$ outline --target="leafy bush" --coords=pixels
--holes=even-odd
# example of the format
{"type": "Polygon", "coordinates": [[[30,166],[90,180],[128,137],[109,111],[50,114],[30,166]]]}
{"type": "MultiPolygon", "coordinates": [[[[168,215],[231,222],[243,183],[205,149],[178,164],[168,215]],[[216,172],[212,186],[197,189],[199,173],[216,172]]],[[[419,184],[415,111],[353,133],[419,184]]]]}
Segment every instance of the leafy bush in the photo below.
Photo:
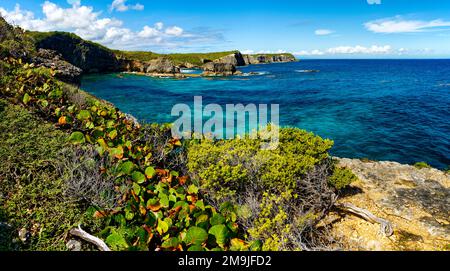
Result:
{"type": "Polygon", "coordinates": [[[352,183],[358,180],[358,179],[354,173],[349,169],[345,168],[335,167],[333,174],[329,177],[329,184],[338,190],[344,189],[352,183]]]}
{"type": "Polygon", "coordinates": [[[335,197],[334,190],[328,184],[329,173],[333,168],[333,163],[329,160],[328,151],[333,143],[296,128],[286,128],[280,130],[280,141],[279,148],[273,151],[261,150],[261,140],[242,139],[213,141],[208,139],[197,141],[192,141],[188,148],[188,168],[193,180],[197,180],[201,190],[206,194],[213,205],[218,206],[223,203],[229,201],[237,205],[239,223],[248,231],[250,240],[263,240],[262,249],[267,250],[286,250],[307,249],[319,245],[318,240],[314,235],[315,225],[334,203],[335,197]]]}
{"type": "MultiPolygon", "coordinates": [[[[53,78],[54,74],[51,70],[34,67],[9,58],[9,68],[2,81],[1,95],[6,97],[11,102],[25,106],[68,132],[67,141],[79,147],[92,146],[97,151],[99,159],[106,157],[112,162],[99,170],[105,176],[113,176],[116,190],[123,191],[122,203],[112,210],[102,209],[94,213],[96,217],[104,218],[108,226],[99,233],[112,248],[120,250],[234,250],[247,248],[249,244],[242,240],[243,235],[236,222],[237,217],[234,208],[227,206],[215,208],[205,203],[196,185],[192,184],[188,178],[172,168],[165,168],[176,154],[182,143],[175,139],[157,138],[166,133],[166,129],[144,129],[132,119],[112,106],[97,99],[80,99],[79,95],[74,99],[74,91],[53,78]]],[[[92,204],[99,204],[91,200],[86,200],[92,204]]]]}
{"type": "Polygon", "coordinates": [[[431,168],[431,166],[425,162],[418,162],[414,164],[414,168],[415,167],[418,169],[431,168]]]}
{"type": "Polygon", "coordinates": [[[296,188],[296,180],[328,157],[327,151],[332,147],[332,141],[322,139],[310,133],[294,128],[280,129],[280,143],[278,148],[273,151],[261,150],[261,140],[247,140],[243,139],[214,141],[206,139],[199,142],[193,141],[188,150],[188,167],[193,179],[200,180],[201,188],[216,200],[230,200],[239,192],[245,191],[246,187],[254,185],[275,193],[296,188]]]}

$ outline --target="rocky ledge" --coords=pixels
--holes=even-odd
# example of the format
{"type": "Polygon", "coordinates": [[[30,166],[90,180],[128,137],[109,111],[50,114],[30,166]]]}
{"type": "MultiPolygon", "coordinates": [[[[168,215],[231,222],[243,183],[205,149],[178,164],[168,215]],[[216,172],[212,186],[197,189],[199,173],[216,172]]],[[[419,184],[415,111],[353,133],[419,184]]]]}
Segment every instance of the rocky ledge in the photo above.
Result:
{"type": "Polygon", "coordinates": [[[40,66],[53,69],[56,73],[56,77],[62,81],[78,85],[80,83],[81,77],[83,70],[71,64],[63,59],[62,55],[55,51],[46,49],[39,49],[35,57],[33,57],[30,61],[38,66],[40,66]]]}
{"type": "Polygon", "coordinates": [[[175,65],[169,58],[161,57],[160,58],[154,59],[146,62],[133,60],[122,60],[122,70],[129,72],[134,72],[150,74],[180,74],[180,68],[175,65]]]}
{"type": "Polygon", "coordinates": [[[380,234],[380,225],[372,224],[352,215],[334,212],[329,215],[327,219],[332,227],[332,231],[336,237],[344,241],[346,249],[355,250],[448,250],[450,245],[450,174],[436,169],[427,168],[421,169],[408,165],[404,165],[394,162],[368,162],[352,159],[339,159],[340,166],[350,168],[360,179],[338,200],[342,203],[350,203],[371,212],[375,215],[391,222],[394,229],[394,235],[387,237],[380,234]]]}
{"type": "Polygon", "coordinates": [[[289,62],[293,62],[297,61],[293,55],[287,54],[283,54],[269,55],[265,54],[255,55],[244,55],[238,51],[234,53],[212,61],[208,62],[202,66],[204,76],[225,76],[241,74],[241,72],[237,70],[237,67],[257,64],[280,63],[289,62]]]}

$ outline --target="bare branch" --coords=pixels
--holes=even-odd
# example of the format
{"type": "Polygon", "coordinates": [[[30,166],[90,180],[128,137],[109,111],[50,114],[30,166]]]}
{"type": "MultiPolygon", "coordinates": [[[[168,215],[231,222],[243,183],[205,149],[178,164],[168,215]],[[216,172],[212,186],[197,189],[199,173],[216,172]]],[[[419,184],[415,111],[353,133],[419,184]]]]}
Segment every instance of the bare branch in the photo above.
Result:
{"type": "Polygon", "coordinates": [[[335,204],[336,207],[342,210],[356,215],[372,223],[377,223],[381,225],[381,232],[388,237],[393,235],[393,228],[390,222],[384,219],[377,217],[367,210],[357,207],[349,203],[342,203],[338,204],[335,204]]]}
{"type": "Polygon", "coordinates": [[[105,242],[98,238],[94,236],[89,234],[83,230],[82,230],[80,225],[79,224],[78,228],[73,228],[75,229],[70,230],[70,234],[74,236],[78,237],[84,240],[97,246],[100,251],[111,251],[111,249],[107,246],[105,242]]]}

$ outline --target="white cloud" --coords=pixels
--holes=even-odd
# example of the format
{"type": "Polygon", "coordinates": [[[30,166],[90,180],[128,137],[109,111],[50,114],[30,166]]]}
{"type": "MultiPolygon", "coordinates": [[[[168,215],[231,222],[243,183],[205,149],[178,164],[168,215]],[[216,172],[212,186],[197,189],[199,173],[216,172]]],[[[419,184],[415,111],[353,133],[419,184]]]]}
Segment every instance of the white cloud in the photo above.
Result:
{"type": "MultiPolygon", "coordinates": [[[[358,45],[356,46],[341,46],[330,48],[326,50],[319,50],[315,49],[310,51],[304,50],[294,53],[294,55],[305,56],[311,56],[334,55],[346,55],[350,54],[357,55],[372,54],[370,55],[377,54],[381,55],[386,54],[398,53],[398,51],[392,49],[390,45],[379,46],[375,45],[368,47],[358,45]]],[[[402,48],[403,52],[407,50],[402,48]]]]}
{"type": "Polygon", "coordinates": [[[20,5],[17,4],[13,10],[6,10],[0,6],[0,13],[8,22],[21,27],[27,30],[38,31],[63,31],[72,32],[85,39],[91,40],[116,49],[148,49],[155,47],[166,49],[169,48],[176,48],[192,44],[194,40],[197,46],[201,46],[202,41],[211,43],[215,41],[210,39],[205,39],[204,34],[199,32],[192,33],[188,33],[182,28],[178,26],[171,26],[167,27],[161,22],[157,22],[153,26],[145,25],[141,30],[135,31],[128,28],[124,27],[122,21],[114,18],[102,17],[100,12],[95,11],[93,7],[89,6],[81,5],[80,0],[69,0],[70,7],[65,8],[49,1],[45,1],[42,6],[43,18],[37,18],[33,12],[21,9],[20,5]]]}
{"type": "Polygon", "coordinates": [[[366,47],[358,45],[356,46],[341,46],[333,48],[328,49],[326,53],[333,54],[387,54],[392,53],[392,48],[390,45],[380,46],[374,45],[370,47],[366,47]]]}
{"type": "Polygon", "coordinates": [[[325,55],[325,52],[324,52],[320,50],[314,49],[316,50],[306,51],[308,50],[304,50],[297,52],[292,53],[295,55],[302,56],[318,56],[325,55]]]}
{"type": "Polygon", "coordinates": [[[392,18],[388,18],[367,22],[364,25],[366,28],[368,30],[375,33],[407,33],[422,32],[436,30],[442,30],[442,28],[450,28],[450,21],[446,21],[439,19],[429,21],[415,20],[406,20],[399,16],[392,18]]]}
{"type": "Polygon", "coordinates": [[[333,30],[325,29],[318,29],[315,31],[315,35],[322,36],[324,36],[329,35],[334,33],[334,31],[333,30]]]}
{"type": "Polygon", "coordinates": [[[243,54],[283,54],[288,52],[285,50],[280,49],[276,50],[261,50],[257,51],[248,49],[246,50],[241,50],[240,52],[243,54]]]}
{"type": "Polygon", "coordinates": [[[138,3],[133,5],[128,5],[126,4],[127,0],[114,0],[110,6],[110,12],[114,11],[123,12],[130,10],[136,10],[140,11],[144,9],[144,7],[143,5],[138,3]]]}
{"type": "Polygon", "coordinates": [[[175,26],[171,27],[170,27],[165,30],[165,32],[167,35],[176,36],[178,37],[182,35],[184,31],[183,30],[182,28],[175,26]]]}
{"type": "Polygon", "coordinates": [[[370,5],[375,5],[373,4],[380,5],[381,4],[381,0],[367,0],[367,3],[370,5]]]}

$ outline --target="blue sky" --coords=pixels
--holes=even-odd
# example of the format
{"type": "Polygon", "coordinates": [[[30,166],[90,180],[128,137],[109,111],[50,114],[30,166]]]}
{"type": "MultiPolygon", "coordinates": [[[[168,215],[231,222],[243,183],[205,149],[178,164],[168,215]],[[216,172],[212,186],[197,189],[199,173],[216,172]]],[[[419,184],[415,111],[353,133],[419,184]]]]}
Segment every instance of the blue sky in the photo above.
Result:
{"type": "Polygon", "coordinates": [[[112,48],[132,50],[149,50],[159,52],[199,52],[229,50],[237,49],[246,52],[292,52],[303,58],[450,58],[450,0],[354,0],[230,1],[192,1],[96,0],[51,0],[47,1],[3,0],[0,3],[0,14],[9,21],[26,29],[43,31],[58,30],[74,32],[84,38],[96,41],[112,48]]]}

